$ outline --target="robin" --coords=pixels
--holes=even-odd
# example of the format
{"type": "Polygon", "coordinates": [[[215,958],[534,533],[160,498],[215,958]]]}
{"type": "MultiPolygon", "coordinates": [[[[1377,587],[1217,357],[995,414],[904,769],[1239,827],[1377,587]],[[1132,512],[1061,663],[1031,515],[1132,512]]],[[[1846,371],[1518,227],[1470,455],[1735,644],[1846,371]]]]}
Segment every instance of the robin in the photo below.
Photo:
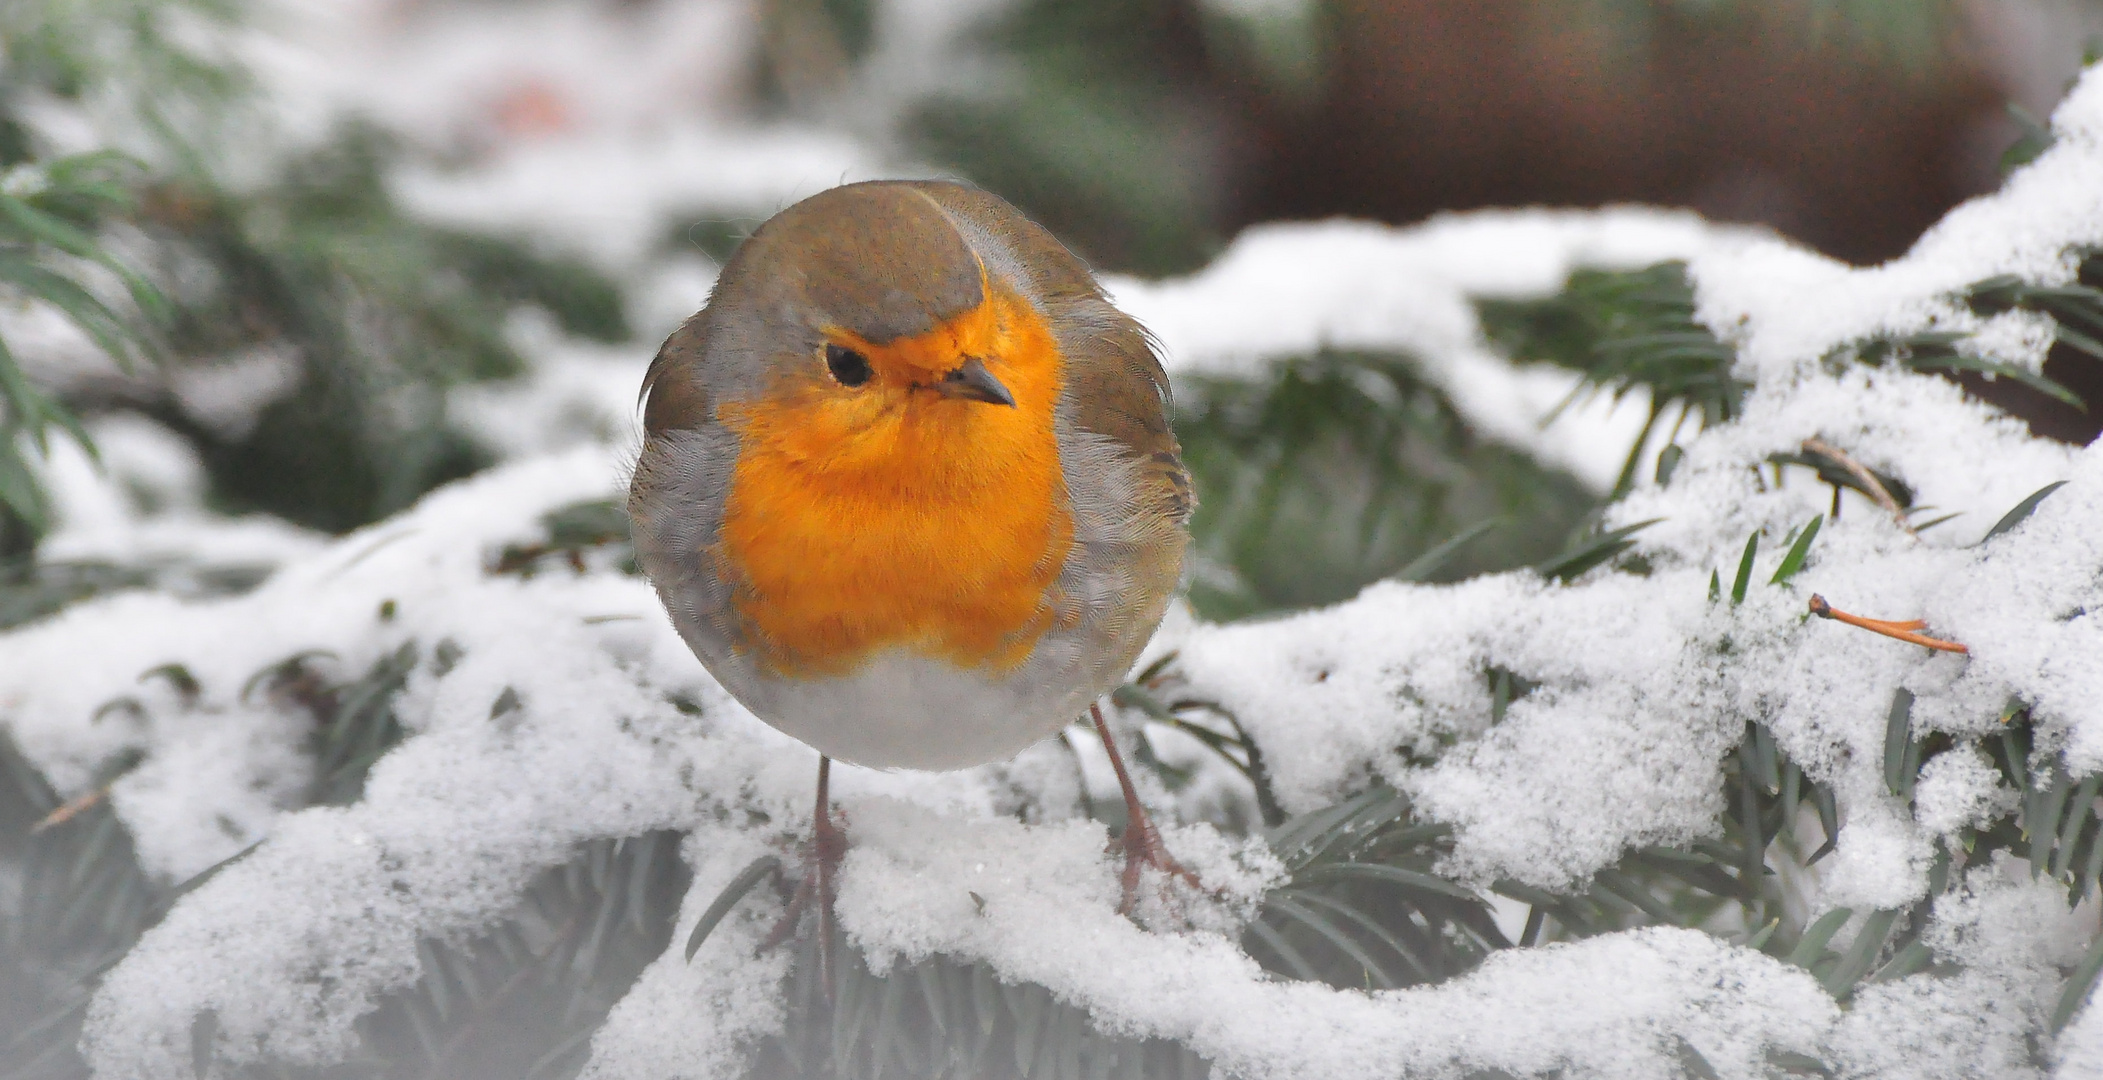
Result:
{"type": "Polygon", "coordinates": [[[868,182],[834,188],[783,210],[756,230],[727,262],[705,306],[666,341],[643,380],[645,437],[628,500],[637,558],[686,643],[718,681],[760,719],[819,750],[818,795],[805,875],[774,938],[781,940],[815,896],[822,946],[829,933],[832,872],[846,844],[827,799],[830,759],[880,768],[957,769],[1003,760],[1088,713],[1115,767],[1128,808],[1122,907],[1129,911],[1144,866],[1196,880],[1169,857],[1136,794],[1096,700],[1120,683],[1162,617],[1182,574],[1192,494],[1167,417],[1168,383],[1148,333],[1109,302],[1087,268],[1047,232],[995,195],[950,182],[868,182]]]}

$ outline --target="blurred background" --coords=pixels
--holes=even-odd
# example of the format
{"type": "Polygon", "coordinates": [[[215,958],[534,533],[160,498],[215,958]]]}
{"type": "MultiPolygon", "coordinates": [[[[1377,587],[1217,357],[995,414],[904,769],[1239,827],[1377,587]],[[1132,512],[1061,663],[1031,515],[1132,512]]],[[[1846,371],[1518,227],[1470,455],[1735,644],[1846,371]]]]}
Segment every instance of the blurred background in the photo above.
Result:
{"type": "MultiPolygon", "coordinates": [[[[841,181],[896,174],[964,177],[1017,202],[1103,271],[1155,277],[1196,271],[1252,223],[1344,216],[1402,224],[1485,206],[1656,204],[1777,231],[1839,259],[1868,264],[1900,254],[1926,226],[2045,145],[2043,121],[2103,29],[2103,5],[2086,0],[390,0],[18,0],[0,10],[0,304],[1,621],[18,621],[107,589],[152,586],[207,594],[251,585],[289,552],[399,510],[431,487],[506,458],[588,440],[631,441],[635,375],[664,334],[699,305],[718,265],[745,232],[787,202],[841,181]],[[240,544],[181,524],[243,521],[240,544]]],[[[1186,379],[1178,419],[1201,485],[1199,611],[1218,618],[1335,600],[1406,566],[1435,581],[1551,557],[1611,492],[1483,436],[1401,356],[1323,355],[1278,365],[1266,382],[1186,379]],[[1471,542],[1426,565],[1414,561],[1463,533],[1471,542]]],[[[2009,380],[1967,382],[2057,437],[2086,443],[2097,427],[2086,412],[2009,380]]],[[[1488,328],[1515,361],[1584,364],[1522,332],[1529,314],[1507,311],[1488,328]]],[[[2050,373],[2078,396],[2098,393],[2090,362],[2056,356],[2050,373]]]]}

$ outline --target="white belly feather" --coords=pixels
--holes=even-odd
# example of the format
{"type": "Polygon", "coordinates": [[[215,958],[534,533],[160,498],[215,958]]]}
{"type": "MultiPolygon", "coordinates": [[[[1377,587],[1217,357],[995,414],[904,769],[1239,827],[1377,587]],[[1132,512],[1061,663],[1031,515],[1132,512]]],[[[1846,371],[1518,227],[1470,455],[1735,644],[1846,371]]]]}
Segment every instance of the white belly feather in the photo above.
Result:
{"type": "Polygon", "coordinates": [[[870,660],[848,675],[829,678],[781,679],[755,673],[748,667],[731,675],[731,690],[760,717],[778,729],[839,760],[872,767],[946,770],[1003,760],[1080,718],[1098,688],[1067,680],[1002,677],[996,679],[912,652],[894,649],[870,660]]]}

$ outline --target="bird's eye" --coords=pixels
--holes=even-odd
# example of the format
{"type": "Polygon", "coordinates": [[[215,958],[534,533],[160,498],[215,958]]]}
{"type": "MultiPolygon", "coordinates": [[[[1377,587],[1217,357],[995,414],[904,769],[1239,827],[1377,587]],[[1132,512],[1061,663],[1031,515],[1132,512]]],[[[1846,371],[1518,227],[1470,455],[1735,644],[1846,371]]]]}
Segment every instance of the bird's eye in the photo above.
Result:
{"type": "Polygon", "coordinates": [[[867,358],[855,350],[836,344],[828,344],[825,351],[826,363],[833,378],[843,386],[856,387],[868,382],[873,373],[867,358]]]}

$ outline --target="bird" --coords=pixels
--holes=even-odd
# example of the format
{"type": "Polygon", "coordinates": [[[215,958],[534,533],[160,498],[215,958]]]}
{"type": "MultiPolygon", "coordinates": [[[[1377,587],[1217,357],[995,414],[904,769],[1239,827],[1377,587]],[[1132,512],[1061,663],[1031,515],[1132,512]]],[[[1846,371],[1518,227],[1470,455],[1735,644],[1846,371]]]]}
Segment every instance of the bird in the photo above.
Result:
{"type": "Polygon", "coordinates": [[[819,751],[817,796],[804,876],[770,944],[791,933],[806,905],[818,908],[820,949],[828,938],[834,874],[847,842],[828,796],[832,760],[885,769],[950,770],[1002,761],[1088,715],[1111,760],[1127,806],[1120,910],[1131,912],[1146,867],[1198,883],[1168,852],[1136,793],[1098,702],[1124,680],[1182,583],[1194,497],[1169,418],[1170,388],[1154,338],[1110,301],[1084,262],[1005,200],[972,186],[944,181],[870,181],[834,187],[783,209],[750,233],[724,265],[703,307],[665,340],[641,386],[644,435],[627,499],[636,559],[678,632],[709,673],[757,718],[819,751]]]}

